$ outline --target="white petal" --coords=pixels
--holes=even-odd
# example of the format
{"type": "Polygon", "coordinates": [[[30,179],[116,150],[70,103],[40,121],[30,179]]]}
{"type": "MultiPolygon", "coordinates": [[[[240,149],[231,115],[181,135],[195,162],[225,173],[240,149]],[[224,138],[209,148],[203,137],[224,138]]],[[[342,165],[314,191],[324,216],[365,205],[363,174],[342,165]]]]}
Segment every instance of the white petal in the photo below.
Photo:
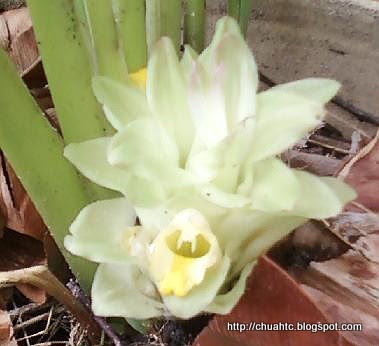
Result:
{"type": "Polygon", "coordinates": [[[219,188],[211,184],[204,185],[198,186],[198,190],[204,198],[217,205],[224,208],[241,208],[247,205],[251,200],[247,197],[233,193],[226,192],[219,188]]]}
{"type": "Polygon", "coordinates": [[[337,93],[341,86],[341,84],[334,80],[322,78],[309,78],[278,85],[270,90],[279,90],[296,93],[306,98],[308,98],[316,102],[324,104],[330,101],[337,93]]]}
{"type": "MultiPolygon", "coordinates": [[[[212,180],[217,175],[218,171],[222,168],[223,162],[223,155],[224,145],[218,145],[206,150],[205,146],[193,149],[190,154],[187,161],[186,165],[186,169],[193,174],[197,178],[199,183],[204,182],[208,182],[212,180]]],[[[195,142],[194,146],[197,144],[195,142]]]]}
{"type": "Polygon", "coordinates": [[[280,159],[272,158],[258,162],[254,168],[254,182],[251,191],[251,208],[263,211],[271,212],[288,211],[293,208],[300,195],[300,185],[294,172],[284,163],[280,159]]]}
{"type": "Polygon", "coordinates": [[[237,273],[247,264],[255,260],[278,241],[283,238],[297,227],[306,222],[306,219],[301,217],[284,216],[282,217],[275,217],[262,226],[260,232],[256,232],[248,241],[239,251],[239,255],[237,263],[233,267],[233,273],[232,275],[237,273]]]}
{"type": "Polygon", "coordinates": [[[207,273],[202,283],[194,288],[184,297],[170,296],[163,297],[164,304],[173,315],[180,318],[187,319],[196,315],[205,310],[208,305],[213,301],[226,278],[230,265],[230,260],[226,255],[220,264],[214,268],[210,269],[207,273]]]}
{"type": "Polygon", "coordinates": [[[241,121],[255,114],[257,84],[258,84],[256,64],[252,55],[242,36],[226,32],[217,43],[212,43],[208,54],[201,56],[193,71],[190,81],[189,101],[193,118],[195,122],[197,131],[204,142],[211,148],[235,130],[241,121]]]}
{"type": "Polygon", "coordinates": [[[188,93],[188,101],[191,112],[192,120],[194,122],[196,130],[196,134],[206,146],[208,149],[214,146],[224,139],[228,134],[228,122],[221,81],[219,79],[222,77],[217,73],[213,76],[208,76],[202,65],[200,63],[196,63],[190,77],[190,83],[188,93]]]}
{"type": "Polygon", "coordinates": [[[127,172],[117,167],[112,166],[108,161],[107,156],[107,151],[111,138],[105,137],[87,141],[80,143],[72,143],[65,147],[64,156],[71,161],[80,172],[89,179],[102,186],[122,192],[125,192],[127,184],[128,176],[127,172]]]}
{"type": "Polygon", "coordinates": [[[220,42],[225,35],[233,35],[239,37],[243,40],[243,36],[242,35],[238,24],[233,18],[229,17],[224,17],[217,21],[214,35],[210,44],[200,55],[200,59],[204,65],[209,66],[214,59],[213,57],[218,46],[220,42]]]}
{"type": "Polygon", "coordinates": [[[298,201],[294,207],[293,212],[300,216],[319,219],[335,216],[341,212],[345,204],[352,200],[357,196],[354,190],[342,181],[336,178],[328,177],[318,177],[309,173],[301,171],[295,171],[301,187],[301,193],[298,201]]]}
{"type": "Polygon", "coordinates": [[[229,132],[233,131],[241,121],[255,114],[256,100],[256,93],[258,82],[257,75],[258,77],[257,68],[253,56],[245,41],[238,36],[232,35],[225,35],[220,42],[214,53],[213,70],[206,71],[212,75],[216,73],[220,76],[219,82],[222,86],[221,89],[222,97],[226,111],[229,132]]]}
{"type": "Polygon", "coordinates": [[[133,172],[129,172],[119,167],[113,166],[108,162],[107,151],[112,138],[104,137],[80,143],[73,143],[65,147],[64,155],[76,166],[82,174],[94,182],[105,187],[122,192],[135,206],[144,207],[149,207],[160,202],[166,198],[164,189],[159,181],[147,180],[147,178],[135,176],[133,172]]]}
{"type": "Polygon", "coordinates": [[[222,161],[222,165],[218,171],[216,176],[212,183],[216,186],[224,191],[224,192],[235,193],[238,186],[239,176],[240,178],[241,169],[249,154],[254,137],[253,138],[254,132],[255,122],[252,118],[248,118],[241,122],[235,131],[220,143],[220,147],[217,151],[219,154],[222,161]]]}
{"type": "Polygon", "coordinates": [[[221,314],[227,314],[231,312],[231,311],[238,302],[242,296],[245,291],[246,286],[246,282],[253,268],[256,263],[256,261],[246,265],[242,271],[238,280],[234,285],[232,289],[226,293],[217,296],[214,300],[206,309],[207,312],[221,314]]]}
{"type": "Polygon", "coordinates": [[[132,265],[113,265],[101,264],[97,270],[92,288],[92,308],[95,315],[107,317],[120,317],[140,319],[144,319],[156,317],[163,315],[163,304],[154,298],[155,290],[152,284],[142,272],[136,267],[132,265]]]}
{"type": "Polygon", "coordinates": [[[218,242],[209,225],[202,213],[195,209],[185,209],[177,213],[167,227],[157,235],[150,247],[150,271],[153,278],[162,295],[169,295],[173,294],[179,296],[185,295],[202,282],[208,269],[219,263],[222,255],[218,242]]]}
{"type": "Polygon", "coordinates": [[[239,122],[249,116],[255,115],[255,95],[258,85],[258,73],[256,64],[253,56],[241,33],[237,22],[228,16],[219,20],[216,25],[216,30],[211,43],[207,49],[200,55],[199,60],[203,65],[210,76],[220,75],[219,81],[222,85],[222,98],[228,119],[228,125],[229,131],[232,131],[239,122]]]}
{"type": "Polygon", "coordinates": [[[95,262],[115,263],[128,261],[129,256],[127,250],[122,245],[123,237],[127,229],[135,224],[136,218],[136,214],[132,205],[128,202],[126,198],[120,198],[116,199],[99,201],[91,204],[83,208],[70,227],[70,231],[71,235],[66,236],[64,242],[66,248],[73,254],[84,257],[95,262]]]}
{"type": "Polygon", "coordinates": [[[254,181],[254,163],[250,160],[246,160],[240,169],[240,173],[239,184],[237,188],[237,194],[239,194],[245,196],[250,196],[254,181]]]}
{"type": "Polygon", "coordinates": [[[158,180],[147,179],[143,177],[134,175],[130,175],[126,183],[126,188],[124,192],[128,199],[132,202],[135,207],[147,208],[148,207],[153,207],[166,200],[167,196],[167,192],[162,185],[158,180]]]}
{"type": "Polygon", "coordinates": [[[167,134],[165,130],[159,126],[159,124],[150,118],[143,118],[130,123],[115,135],[112,139],[108,148],[108,159],[111,164],[121,167],[129,171],[147,178],[162,176],[166,175],[169,171],[179,168],[179,159],[177,149],[175,145],[167,134]]]}
{"type": "Polygon", "coordinates": [[[198,55],[196,51],[189,45],[185,45],[185,49],[181,60],[180,63],[182,69],[186,80],[188,81],[189,79],[195,64],[198,57],[198,55]]]}
{"type": "Polygon", "coordinates": [[[167,208],[167,206],[163,203],[151,208],[136,208],[136,212],[138,216],[140,222],[142,226],[146,227],[148,229],[155,230],[158,232],[163,229],[167,228],[168,225],[176,213],[176,212],[171,209],[167,208]]]}
{"type": "Polygon", "coordinates": [[[240,247],[251,239],[264,228],[266,224],[278,217],[275,214],[256,211],[246,208],[242,209],[230,209],[223,219],[221,223],[215,232],[222,248],[225,249],[225,253],[231,258],[232,262],[236,261],[240,255],[240,247]]]}
{"type": "Polygon", "coordinates": [[[126,85],[118,82],[107,77],[97,76],[93,78],[92,84],[94,92],[99,102],[103,104],[105,113],[109,121],[115,129],[120,130],[127,124],[132,121],[139,118],[151,116],[147,102],[146,96],[142,90],[131,85],[126,85]]]}
{"type": "Polygon", "coordinates": [[[274,89],[263,92],[258,95],[257,118],[257,125],[255,134],[255,138],[252,149],[251,158],[256,161],[278,154],[289,148],[306,135],[311,130],[315,128],[321,121],[324,115],[324,111],[321,103],[317,103],[312,100],[305,98],[294,93],[274,89]]]}
{"type": "Polygon", "coordinates": [[[189,111],[186,95],[187,92],[184,75],[171,40],[163,37],[156,45],[148,64],[147,96],[150,107],[152,111],[159,119],[170,135],[176,142],[179,149],[180,161],[184,161],[190,150],[194,134],[194,130],[189,111]]]}
{"type": "Polygon", "coordinates": [[[237,186],[238,180],[240,173],[240,168],[250,151],[254,133],[255,123],[253,119],[249,118],[239,124],[237,129],[230,135],[215,146],[209,149],[199,148],[196,153],[195,149],[188,159],[186,169],[192,172],[198,178],[198,182],[210,182],[212,179],[212,183],[226,192],[234,192],[237,186]]]}
{"type": "Polygon", "coordinates": [[[189,187],[191,188],[182,189],[176,193],[173,197],[166,201],[165,205],[169,210],[175,211],[176,213],[184,209],[198,209],[203,214],[210,226],[212,230],[216,231],[226,212],[226,209],[212,203],[206,199],[197,191],[195,187],[189,187]]]}

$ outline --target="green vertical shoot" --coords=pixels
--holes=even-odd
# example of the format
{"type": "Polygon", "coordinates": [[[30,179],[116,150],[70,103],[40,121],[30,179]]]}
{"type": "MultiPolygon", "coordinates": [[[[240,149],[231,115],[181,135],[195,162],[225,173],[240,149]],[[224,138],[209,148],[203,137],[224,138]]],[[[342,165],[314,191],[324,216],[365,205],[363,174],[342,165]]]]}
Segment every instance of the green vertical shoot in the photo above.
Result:
{"type": "Polygon", "coordinates": [[[234,18],[238,21],[243,35],[246,36],[248,25],[253,4],[253,0],[228,0],[228,12],[230,16],[234,18]]]}
{"type": "Polygon", "coordinates": [[[123,82],[127,82],[127,69],[120,44],[117,31],[115,17],[114,17],[112,4],[110,1],[98,0],[82,0],[84,5],[84,9],[86,16],[86,22],[90,36],[91,41],[89,46],[90,50],[92,48],[94,52],[93,56],[95,60],[94,62],[95,74],[103,75],[123,82]]]}
{"type": "Polygon", "coordinates": [[[65,143],[78,142],[106,135],[111,133],[111,128],[104,116],[103,112],[92,91],[91,82],[92,70],[87,48],[81,33],[79,22],[74,10],[73,1],[69,0],[28,0],[28,6],[30,10],[35,32],[38,40],[40,52],[54,102],[63,134],[65,143]]]}
{"type": "MultiPolygon", "coordinates": [[[[65,143],[79,142],[111,134],[113,130],[105,118],[101,106],[97,101],[92,90],[91,80],[93,75],[94,61],[94,52],[90,53],[91,43],[91,33],[89,29],[83,30],[83,22],[86,18],[85,6],[71,0],[28,0],[28,4],[31,14],[44,66],[63,135],[65,143]]],[[[92,200],[109,198],[116,196],[114,192],[87,181],[86,185],[92,200]]]]}
{"type": "Polygon", "coordinates": [[[193,49],[199,53],[201,53],[204,48],[205,26],[205,0],[187,0],[185,3],[184,28],[184,43],[189,44],[193,49]]]}
{"type": "Polygon", "coordinates": [[[52,234],[59,247],[84,290],[89,293],[96,265],[79,257],[73,256],[66,251],[63,244],[63,240],[68,231],[70,224],[81,209],[90,202],[82,181],[73,167],[63,156],[63,143],[57,132],[51,127],[18,75],[16,70],[4,51],[0,48],[0,124],[0,146],[35,205],[52,234]]]}
{"type": "Polygon", "coordinates": [[[161,36],[161,26],[160,22],[161,18],[160,13],[160,0],[146,0],[146,37],[148,52],[149,56],[155,44],[161,36]]]}
{"type": "Polygon", "coordinates": [[[161,20],[160,18],[161,31],[161,36],[166,36],[170,37],[173,42],[177,52],[179,55],[181,44],[181,36],[182,14],[183,14],[182,7],[182,0],[161,0],[160,11],[161,20]]]}
{"type": "Polygon", "coordinates": [[[171,38],[178,54],[180,52],[181,42],[182,9],[182,0],[146,0],[146,27],[148,51],[150,53],[154,45],[159,38],[163,36],[167,36],[171,38]]]}
{"type": "Polygon", "coordinates": [[[146,36],[145,13],[145,0],[113,0],[114,11],[116,20],[119,37],[126,61],[129,73],[133,73],[147,65],[147,51],[146,36]]]}

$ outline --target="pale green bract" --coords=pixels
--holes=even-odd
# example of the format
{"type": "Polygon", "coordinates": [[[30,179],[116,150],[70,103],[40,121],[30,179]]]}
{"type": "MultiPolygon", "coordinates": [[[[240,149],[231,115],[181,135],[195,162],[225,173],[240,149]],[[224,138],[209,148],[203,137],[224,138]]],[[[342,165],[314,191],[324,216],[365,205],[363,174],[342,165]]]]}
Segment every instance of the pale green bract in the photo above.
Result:
{"type": "Polygon", "coordinates": [[[326,79],[307,79],[285,84],[257,94],[258,76],[255,61],[234,20],[227,17],[218,22],[213,40],[207,49],[199,56],[188,46],[180,62],[170,40],[164,37],[158,42],[148,63],[146,90],[131,84],[125,85],[100,75],[93,80],[93,89],[109,121],[117,131],[113,137],[101,138],[67,146],[64,154],[83,174],[96,183],[121,192],[126,197],[96,202],[83,209],[71,226],[65,245],[72,253],[100,263],[92,288],[92,307],[96,315],[143,319],[165,315],[188,318],[203,312],[228,313],[243,294],[247,277],[260,254],[309,218],[321,219],[337,215],[346,203],[356,197],[354,191],[342,182],[332,177],[318,177],[303,171],[291,169],[276,156],[292,146],[323,121],[324,106],[336,93],[340,86],[338,82],[326,79]],[[138,216],[139,225],[134,227],[138,216]]]}

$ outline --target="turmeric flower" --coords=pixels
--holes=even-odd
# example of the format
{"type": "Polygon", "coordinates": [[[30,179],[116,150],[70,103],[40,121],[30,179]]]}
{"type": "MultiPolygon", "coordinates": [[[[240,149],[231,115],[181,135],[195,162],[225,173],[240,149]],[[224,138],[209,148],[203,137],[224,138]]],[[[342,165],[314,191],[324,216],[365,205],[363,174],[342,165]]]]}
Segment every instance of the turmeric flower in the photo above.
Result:
{"type": "Polygon", "coordinates": [[[321,123],[325,112],[323,107],[336,93],[340,86],[336,81],[324,79],[308,79],[281,85],[257,94],[258,76],[255,61],[234,20],[226,17],[219,21],[211,45],[199,56],[188,46],[180,61],[170,40],[163,37],[156,45],[146,70],[133,77],[128,86],[100,75],[93,80],[94,92],[116,132],[114,136],[101,138],[67,146],[64,154],[83,174],[96,183],[121,192],[124,197],[96,202],[83,209],[70,228],[71,234],[64,239],[67,249],[73,253],[99,263],[92,290],[92,305],[95,313],[102,316],[116,316],[146,318],[168,315],[189,318],[201,312],[228,313],[238,301],[244,290],[246,278],[259,255],[292,230],[310,218],[326,218],[338,214],[346,203],[355,197],[353,190],[335,178],[317,176],[287,167],[277,156],[321,123]]]}

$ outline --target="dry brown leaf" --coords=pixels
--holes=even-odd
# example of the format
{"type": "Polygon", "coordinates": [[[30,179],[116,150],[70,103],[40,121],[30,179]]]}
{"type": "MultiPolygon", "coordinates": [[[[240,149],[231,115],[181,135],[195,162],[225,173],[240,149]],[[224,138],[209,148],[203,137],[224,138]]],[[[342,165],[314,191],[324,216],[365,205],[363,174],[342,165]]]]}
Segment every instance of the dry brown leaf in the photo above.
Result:
{"type": "Polygon", "coordinates": [[[219,315],[212,320],[207,328],[199,335],[194,344],[196,346],[207,346],[214,345],[227,346],[231,345],[252,346],[271,346],[290,345],[294,346],[345,345],[353,345],[347,338],[334,331],[314,333],[307,331],[246,331],[242,332],[228,330],[228,323],[245,323],[247,327],[252,323],[280,323],[295,323],[299,322],[318,323],[324,323],[335,322],[328,319],[318,308],[315,302],[298,283],[268,257],[262,255],[249,279],[247,290],[241,300],[231,313],[225,316],[219,315]]]}
{"type": "Polygon", "coordinates": [[[344,178],[346,182],[356,189],[359,197],[354,201],[364,206],[374,212],[379,213],[379,129],[374,139],[369,142],[366,146],[359,151],[357,155],[348,162],[339,174],[339,177],[344,178]]]}
{"type": "MultiPolygon", "coordinates": [[[[28,236],[17,233],[9,230],[5,230],[3,238],[0,241],[0,272],[8,271],[30,267],[32,266],[46,263],[45,255],[42,243],[28,236]]],[[[16,286],[26,297],[38,304],[44,303],[47,299],[46,292],[40,288],[32,287],[27,284],[21,284],[16,286]]]]}
{"type": "Polygon", "coordinates": [[[8,312],[3,310],[0,310],[0,345],[3,346],[17,346],[17,344],[14,338],[13,337],[13,330],[11,321],[8,312]]]}
{"type": "Polygon", "coordinates": [[[339,171],[340,171],[343,165],[342,161],[334,158],[321,155],[317,154],[301,152],[296,150],[289,150],[282,154],[282,158],[290,167],[302,169],[321,176],[331,176],[335,175],[339,171]]]}
{"type": "Polygon", "coordinates": [[[38,51],[37,43],[35,39],[30,16],[27,7],[19,9],[8,11],[1,14],[0,27],[1,31],[0,35],[1,39],[0,43],[8,52],[15,64],[19,72],[22,76],[27,73],[41,61],[38,51]]]}
{"type": "Polygon", "coordinates": [[[6,226],[11,229],[31,236],[42,241],[47,230],[47,229],[41,217],[37,211],[33,203],[27,194],[21,183],[17,177],[14,171],[3,157],[0,167],[0,208],[6,219],[6,226]]]}
{"type": "Polygon", "coordinates": [[[46,291],[69,310],[76,318],[84,329],[86,329],[88,336],[94,344],[97,344],[101,338],[102,330],[87,307],[76,298],[72,294],[49,270],[46,265],[37,265],[31,267],[2,272],[0,272],[0,284],[10,285],[23,284],[30,284],[46,291]]]}
{"type": "Polygon", "coordinates": [[[361,121],[356,117],[349,112],[334,104],[329,103],[327,107],[327,113],[325,117],[325,121],[330,125],[339,131],[346,140],[350,141],[354,132],[358,132],[366,143],[375,136],[377,129],[375,125],[365,122],[361,121]]]}
{"type": "Polygon", "coordinates": [[[0,271],[7,271],[25,268],[46,263],[44,251],[42,243],[28,236],[9,230],[5,230],[3,238],[0,241],[0,271]]]}
{"type": "Polygon", "coordinates": [[[323,262],[312,262],[310,266],[307,270],[297,273],[297,279],[307,285],[307,290],[318,303],[318,307],[331,319],[343,323],[361,323],[363,326],[363,330],[354,332],[344,332],[343,334],[357,345],[364,346],[379,345],[379,264],[368,261],[368,260],[355,250],[350,250],[343,255],[335,259],[323,262]]]}
{"type": "Polygon", "coordinates": [[[331,231],[342,239],[346,243],[359,252],[370,261],[379,263],[379,215],[369,212],[344,212],[337,216],[328,220],[328,226],[331,231]]]}

